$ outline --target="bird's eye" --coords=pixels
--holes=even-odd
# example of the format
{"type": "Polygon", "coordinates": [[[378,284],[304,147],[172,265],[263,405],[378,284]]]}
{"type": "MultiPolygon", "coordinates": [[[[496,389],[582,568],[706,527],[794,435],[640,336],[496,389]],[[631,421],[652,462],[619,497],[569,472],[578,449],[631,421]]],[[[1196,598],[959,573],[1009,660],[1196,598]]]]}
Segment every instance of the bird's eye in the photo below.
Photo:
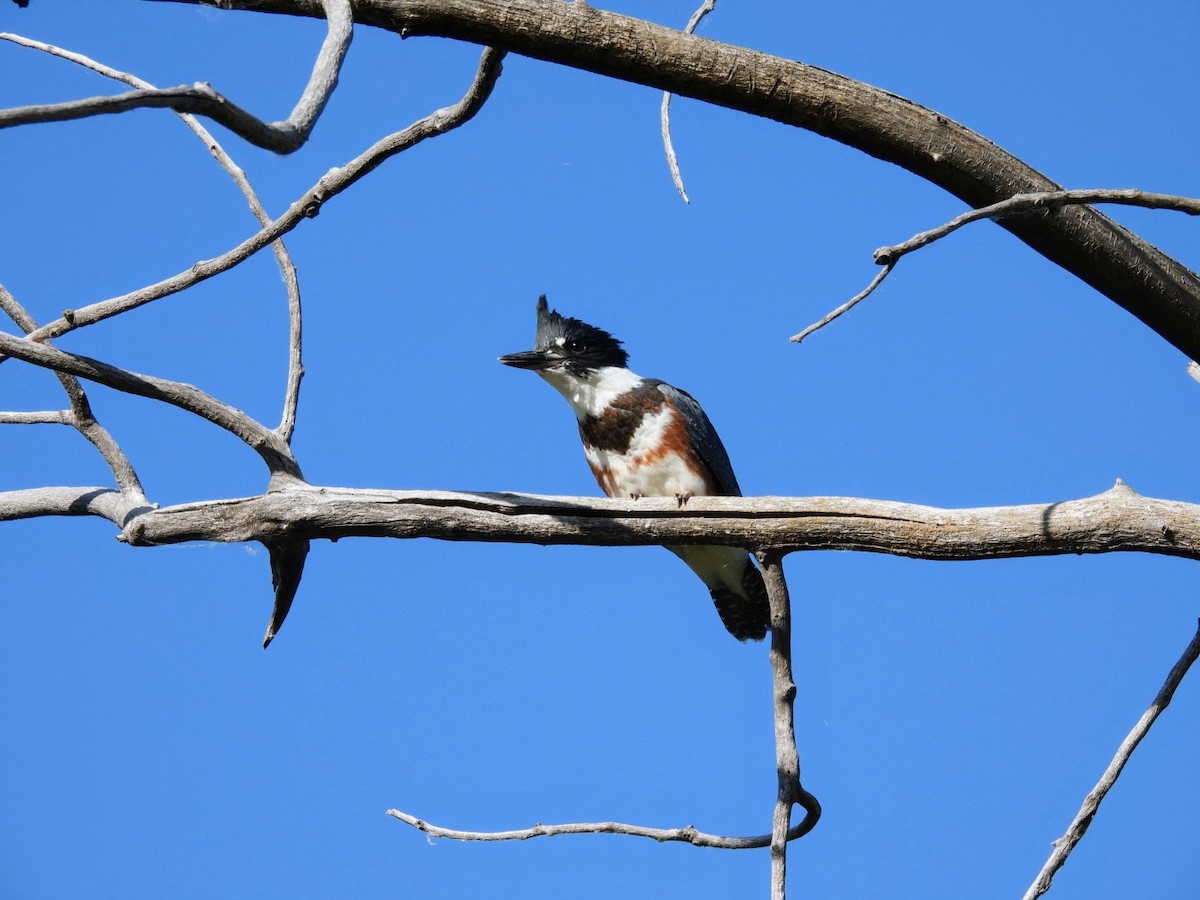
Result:
{"type": "Polygon", "coordinates": [[[565,348],[570,352],[576,353],[582,351],[585,347],[584,342],[578,339],[570,339],[565,343],[565,348]]]}

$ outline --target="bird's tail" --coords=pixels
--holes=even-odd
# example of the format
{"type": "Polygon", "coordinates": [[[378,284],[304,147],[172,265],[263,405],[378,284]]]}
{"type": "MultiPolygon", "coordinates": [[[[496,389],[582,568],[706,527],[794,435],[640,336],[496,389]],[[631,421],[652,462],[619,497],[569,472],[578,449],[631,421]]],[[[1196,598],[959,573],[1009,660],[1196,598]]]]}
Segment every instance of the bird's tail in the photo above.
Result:
{"type": "Polygon", "coordinates": [[[746,554],[741,575],[741,591],[737,591],[723,584],[709,590],[717,611],[726,629],[739,641],[763,639],[770,624],[770,613],[768,597],[762,574],[754,564],[750,556],[746,554]]]}

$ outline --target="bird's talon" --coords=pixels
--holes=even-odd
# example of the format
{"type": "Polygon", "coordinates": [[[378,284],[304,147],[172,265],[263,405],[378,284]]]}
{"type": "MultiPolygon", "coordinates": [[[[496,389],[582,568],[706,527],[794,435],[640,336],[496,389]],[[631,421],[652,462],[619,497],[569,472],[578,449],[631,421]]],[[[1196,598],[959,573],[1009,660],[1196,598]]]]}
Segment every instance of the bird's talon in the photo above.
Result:
{"type": "Polygon", "coordinates": [[[679,507],[686,505],[690,499],[695,495],[689,490],[681,492],[675,494],[675,498],[679,507]]]}

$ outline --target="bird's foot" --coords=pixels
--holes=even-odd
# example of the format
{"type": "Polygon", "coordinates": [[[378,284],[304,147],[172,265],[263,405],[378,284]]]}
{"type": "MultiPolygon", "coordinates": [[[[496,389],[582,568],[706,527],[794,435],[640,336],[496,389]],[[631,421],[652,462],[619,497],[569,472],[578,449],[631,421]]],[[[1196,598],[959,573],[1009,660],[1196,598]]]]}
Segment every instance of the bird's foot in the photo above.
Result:
{"type": "Polygon", "coordinates": [[[629,498],[636,501],[641,499],[645,495],[640,492],[634,492],[629,494],[629,498]]]}
{"type": "Polygon", "coordinates": [[[694,496],[692,491],[687,490],[675,494],[675,498],[679,507],[686,505],[690,499],[694,496]]]}

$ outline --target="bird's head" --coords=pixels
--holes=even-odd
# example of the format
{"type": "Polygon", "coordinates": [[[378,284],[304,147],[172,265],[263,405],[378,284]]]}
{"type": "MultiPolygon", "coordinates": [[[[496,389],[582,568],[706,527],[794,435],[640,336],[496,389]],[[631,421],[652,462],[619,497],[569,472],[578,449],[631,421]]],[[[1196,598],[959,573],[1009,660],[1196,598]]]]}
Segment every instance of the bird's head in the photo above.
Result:
{"type": "Polygon", "coordinates": [[[533,350],[498,357],[500,362],[513,367],[533,370],[546,375],[570,375],[582,379],[603,368],[626,368],[629,354],[621,348],[621,342],[605,331],[574,318],[563,316],[555,310],[549,310],[545,294],[537,302],[537,325],[533,350]]]}

